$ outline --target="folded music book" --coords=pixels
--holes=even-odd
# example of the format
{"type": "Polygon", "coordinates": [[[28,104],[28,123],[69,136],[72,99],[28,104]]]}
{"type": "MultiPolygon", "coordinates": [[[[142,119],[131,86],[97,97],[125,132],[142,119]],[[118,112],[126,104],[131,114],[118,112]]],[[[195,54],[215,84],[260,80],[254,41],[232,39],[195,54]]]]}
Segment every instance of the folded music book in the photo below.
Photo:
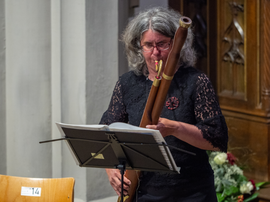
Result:
{"type": "Polygon", "coordinates": [[[126,165],[126,169],[132,170],[155,171],[168,171],[180,173],[180,168],[176,166],[175,162],[167,145],[164,139],[158,130],[149,129],[133,126],[129,124],[117,122],[110,125],[76,125],[72,124],[56,123],[62,135],[62,139],[67,141],[69,148],[70,148],[75,160],[79,166],[84,167],[111,168],[116,168],[120,161],[124,161],[126,165]]]}

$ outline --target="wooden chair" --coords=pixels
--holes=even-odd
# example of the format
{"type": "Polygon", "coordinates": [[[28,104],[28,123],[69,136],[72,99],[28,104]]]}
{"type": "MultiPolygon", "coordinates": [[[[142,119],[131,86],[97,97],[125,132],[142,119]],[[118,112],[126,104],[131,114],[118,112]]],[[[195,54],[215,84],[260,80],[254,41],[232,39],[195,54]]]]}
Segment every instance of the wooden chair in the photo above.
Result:
{"type": "Polygon", "coordinates": [[[74,202],[74,185],[75,181],[74,178],[32,178],[18,177],[12,176],[0,175],[0,201],[7,202],[74,202]]]}

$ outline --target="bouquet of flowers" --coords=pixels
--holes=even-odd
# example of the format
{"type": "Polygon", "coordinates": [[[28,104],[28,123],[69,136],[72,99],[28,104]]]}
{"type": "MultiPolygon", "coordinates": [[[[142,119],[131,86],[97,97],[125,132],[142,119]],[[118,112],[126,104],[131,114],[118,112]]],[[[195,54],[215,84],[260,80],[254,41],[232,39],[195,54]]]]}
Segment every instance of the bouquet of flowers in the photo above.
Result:
{"type": "Polygon", "coordinates": [[[232,153],[212,152],[209,155],[209,161],[212,168],[214,172],[215,185],[218,202],[246,202],[251,201],[256,198],[257,198],[258,194],[256,191],[265,186],[269,184],[269,182],[260,182],[255,184],[253,180],[248,180],[243,174],[243,170],[238,167],[235,163],[236,159],[232,153]]]}

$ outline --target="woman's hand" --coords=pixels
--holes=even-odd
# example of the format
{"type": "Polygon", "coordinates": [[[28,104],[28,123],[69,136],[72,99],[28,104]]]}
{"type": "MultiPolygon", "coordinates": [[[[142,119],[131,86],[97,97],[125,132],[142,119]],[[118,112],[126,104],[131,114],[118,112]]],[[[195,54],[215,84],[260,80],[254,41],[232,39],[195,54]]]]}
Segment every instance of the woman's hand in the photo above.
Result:
{"type": "MultiPolygon", "coordinates": [[[[107,174],[111,185],[119,197],[120,195],[121,197],[121,175],[120,170],[116,169],[106,169],[107,174]]],[[[123,194],[126,195],[127,195],[130,187],[131,181],[127,178],[124,175],[124,182],[123,189],[124,187],[123,194]]]]}
{"type": "Polygon", "coordinates": [[[189,124],[187,123],[175,121],[164,118],[159,118],[158,124],[156,125],[147,125],[146,128],[157,130],[159,130],[163,137],[167,136],[172,135],[181,140],[188,143],[189,144],[201,149],[219,151],[219,148],[213,147],[213,146],[210,142],[203,138],[202,132],[194,125],[189,124]]]}
{"type": "Polygon", "coordinates": [[[158,124],[156,125],[147,125],[146,128],[157,130],[159,130],[163,137],[170,136],[168,135],[173,135],[175,132],[179,130],[179,122],[171,120],[164,118],[159,118],[158,124]]]}

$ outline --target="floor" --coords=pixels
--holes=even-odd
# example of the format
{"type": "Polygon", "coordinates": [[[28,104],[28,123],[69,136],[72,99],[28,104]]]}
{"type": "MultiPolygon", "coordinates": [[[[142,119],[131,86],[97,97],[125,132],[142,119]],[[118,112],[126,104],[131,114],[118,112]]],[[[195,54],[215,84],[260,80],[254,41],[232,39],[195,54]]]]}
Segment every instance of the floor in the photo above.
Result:
{"type": "MultiPolygon", "coordinates": [[[[102,198],[104,199],[92,200],[88,202],[117,202],[118,196],[111,196],[113,197],[102,198]]],[[[86,202],[80,199],[75,198],[74,201],[75,202],[86,202]]]]}
{"type": "Polygon", "coordinates": [[[117,202],[118,196],[112,196],[114,197],[110,197],[102,199],[89,201],[90,202],[117,202]]]}

